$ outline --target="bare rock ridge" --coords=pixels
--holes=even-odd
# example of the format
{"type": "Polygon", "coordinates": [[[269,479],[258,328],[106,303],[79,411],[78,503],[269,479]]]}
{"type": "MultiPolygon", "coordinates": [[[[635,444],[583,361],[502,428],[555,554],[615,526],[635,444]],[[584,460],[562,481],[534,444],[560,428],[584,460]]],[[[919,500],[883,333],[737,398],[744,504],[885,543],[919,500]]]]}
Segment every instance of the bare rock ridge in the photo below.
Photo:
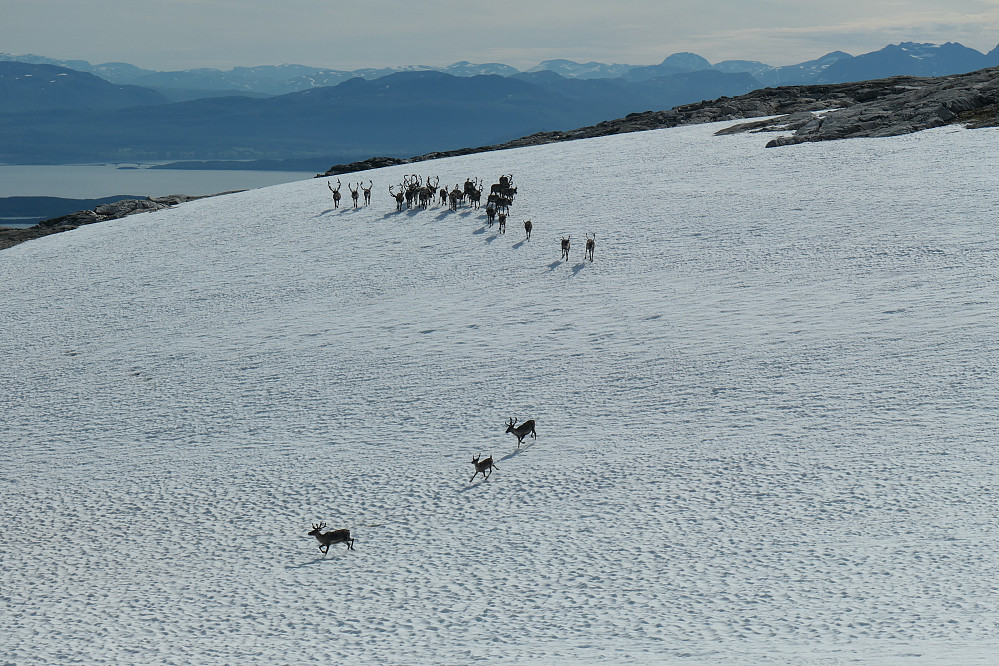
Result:
{"type": "Polygon", "coordinates": [[[743,95],[678,106],[665,111],[647,111],[565,132],[542,132],[500,144],[420,155],[408,159],[378,158],[333,167],[320,177],[384,166],[496,150],[700,123],[769,117],[768,120],[742,124],[726,129],[722,133],[753,131],[788,131],[790,135],[771,140],[767,148],[813,141],[899,135],[948,124],[963,123],[970,127],[999,126],[999,70],[999,66],[965,74],[936,77],[900,76],[854,83],[790,86],[760,89],[743,95]]]}

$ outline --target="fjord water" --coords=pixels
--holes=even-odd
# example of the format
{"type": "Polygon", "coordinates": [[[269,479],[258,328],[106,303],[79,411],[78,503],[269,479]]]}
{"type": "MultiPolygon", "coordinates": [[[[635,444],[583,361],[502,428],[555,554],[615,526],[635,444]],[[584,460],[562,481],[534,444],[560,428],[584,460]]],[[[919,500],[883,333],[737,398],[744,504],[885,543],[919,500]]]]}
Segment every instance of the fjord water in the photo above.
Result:
{"type": "Polygon", "coordinates": [[[0,197],[25,196],[47,196],[85,199],[98,198],[123,194],[134,194],[146,196],[164,196],[172,194],[205,195],[234,190],[250,189],[312,178],[314,173],[274,171],[214,170],[184,170],[137,168],[117,168],[112,164],[94,164],[90,165],[0,165],[0,197]]]}
{"type": "Polygon", "coordinates": [[[519,190],[506,235],[485,224],[481,209],[397,211],[386,190],[413,166],[364,172],[376,185],[371,207],[334,209],[323,180],[303,181],[195,202],[27,242],[0,253],[0,284],[8,285],[0,315],[3,521],[0,551],[0,654],[15,663],[56,661],[462,663],[477,661],[553,663],[990,663],[999,651],[999,409],[999,244],[995,131],[943,128],[901,137],[807,144],[766,151],[767,135],[713,136],[718,124],[639,133],[420,163],[419,170],[451,183],[512,173],[519,190]],[[351,529],[356,549],[321,556],[307,530],[320,521],[351,529]],[[519,450],[503,429],[507,418],[536,419],[538,438],[519,450]],[[474,455],[492,455],[498,466],[487,482],[469,482],[474,455]],[[582,260],[583,234],[597,233],[595,262],[582,260]],[[559,238],[571,235],[570,261],[559,261],[559,238]],[[524,240],[522,221],[532,218],[533,238],[524,240]]]}

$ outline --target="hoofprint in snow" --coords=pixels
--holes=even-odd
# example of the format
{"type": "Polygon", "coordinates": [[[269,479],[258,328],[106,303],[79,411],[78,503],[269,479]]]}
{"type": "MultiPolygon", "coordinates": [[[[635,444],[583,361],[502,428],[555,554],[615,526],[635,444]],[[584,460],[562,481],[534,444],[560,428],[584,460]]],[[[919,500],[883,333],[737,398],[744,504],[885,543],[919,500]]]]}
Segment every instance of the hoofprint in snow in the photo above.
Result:
{"type": "Polygon", "coordinates": [[[365,172],[375,184],[372,206],[333,210],[326,182],[318,179],[209,199],[32,241],[0,253],[3,446],[0,564],[0,655],[8,662],[233,663],[344,661],[367,663],[566,662],[749,663],[994,663],[999,653],[999,409],[999,238],[994,130],[938,129],[908,136],[764,149],[761,135],[714,136],[710,124],[493,153],[365,172]],[[518,190],[506,236],[486,226],[483,209],[396,211],[386,188],[416,170],[448,183],[513,173],[518,190]],[[336,546],[324,559],[308,526],[350,529],[356,550],[336,546]],[[520,448],[504,430],[509,418],[537,420],[537,436],[520,448]],[[469,481],[472,456],[492,457],[498,466],[487,480],[469,481]],[[597,232],[596,261],[584,261],[582,239],[597,232]],[[559,261],[560,237],[572,236],[569,262],[559,261]],[[535,225],[530,242],[519,234],[527,217],[535,225]]]}

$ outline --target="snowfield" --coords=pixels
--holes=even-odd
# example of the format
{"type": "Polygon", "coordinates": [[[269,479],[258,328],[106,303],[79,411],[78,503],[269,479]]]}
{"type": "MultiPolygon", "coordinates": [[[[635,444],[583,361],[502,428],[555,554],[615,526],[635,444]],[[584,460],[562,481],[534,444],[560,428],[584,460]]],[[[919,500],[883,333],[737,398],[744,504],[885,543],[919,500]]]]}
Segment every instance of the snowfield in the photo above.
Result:
{"type": "Polygon", "coordinates": [[[764,148],[768,135],[712,136],[722,125],[702,125],[461,157],[341,176],[342,183],[374,180],[372,206],[334,210],[324,178],[285,184],[80,228],[1,251],[0,484],[0,662],[5,663],[669,663],[998,663],[999,657],[999,182],[996,130],[938,129],[908,136],[764,148]],[[505,236],[485,225],[484,209],[397,211],[386,189],[414,171],[449,184],[513,173],[518,192],[505,236]],[[307,532],[320,521],[352,531],[356,551],[335,544],[325,559],[307,532]],[[537,436],[519,450],[504,424],[509,417],[537,420],[537,436]],[[475,455],[493,456],[497,467],[488,481],[469,482],[475,455]],[[587,232],[598,234],[594,263],[582,259],[587,232]],[[570,262],[559,262],[559,236],[572,234],[570,262]]]}

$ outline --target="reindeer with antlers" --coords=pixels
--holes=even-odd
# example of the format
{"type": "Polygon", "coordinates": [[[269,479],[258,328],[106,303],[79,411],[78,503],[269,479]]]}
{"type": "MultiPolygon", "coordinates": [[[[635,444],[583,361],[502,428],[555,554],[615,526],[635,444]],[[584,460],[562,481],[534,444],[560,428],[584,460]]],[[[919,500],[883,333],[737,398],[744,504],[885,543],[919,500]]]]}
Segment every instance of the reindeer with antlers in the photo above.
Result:
{"type": "Polygon", "coordinates": [[[535,423],[534,419],[525,422],[518,426],[516,425],[517,419],[511,418],[509,421],[505,432],[514,434],[518,439],[518,443],[517,448],[519,449],[521,444],[529,433],[536,440],[535,423]]]}
{"type": "Polygon", "coordinates": [[[313,536],[320,542],[320,550],[325,557],[331,545],[339,543],[347,543],[347,550],[354,550],[353,546],[354,540],[351,536],[348,529],[340,529],[322,533],[321,530],[326,527],[326,523],[324,522],[317,525],[313,523],[313,530],[307,533],[309,536],[313,536]]]}
{"type": "Polygon", "coordinates": [[[482,183],[480,179],[477,178],[473,179],[466,179],[463,189],[463,195],[475,209],[478,209],[480,205],[482,190],[482,183]]]}
{"type": "Polygon", "coordinates": [[[353,203],[353,209],[358,207],[359,194],[361,185],[359,182],[357,188],[352,187],[350,183],[348,183],[348,187],[350,190],[353,203]]]}
{"type": "Polygon", "coordinates": [[[587,234],[587,239],[585,244],[584,255],[584,260],[588,257],[589,261],[592,263],[595,246],[595,233],[593,234],[587,234]]]}
{"type": "Polygon", "coordinates": [[[487,480],[493,469],[497,469],[493,462],[492,456],[480,461],[481,455],[472,458],[472,463],[476,470],[469,482],[470,484],[480,472],[483,476],[484,480],[487,480]]]}
{"type": "Polygon", "coordinates": [[[399,192],[394,192],[393,189],[394,186],[390,185],[388,189],[389,189],[390,195],[395,199],[397,206],[396,211],[401,212],[405,203],[405,193],[401,188],[399,192]]]}
{"type": "Polygon", "coordinates": [[[328,180],[328,186],[332,194],[332,199],[334,203],[334,208],[338,209],[341,196],[340,192],[341,184],[340,180],[338,178],[338,187],[335,189],[333,188],[328,180]]]}
{"type": "Polygon", "coordinates": [[[368,188],[364,188],[362,183],[358,183],[361,188],[363,193],[364,201],[365,206],[369,205],[371,200],[371,192],[373,187],[373,183],[370,179],[368,188]]]}
{"type": "Polygon", "coordinates": [[[426,183],[420,186],[418,193],[419,206],[424,209],[428,208],[433,199],[436,189],[439,184],[439,176],[432,185],[429,175],[426,182],[426,183]]]}
{"type": "Polygon", "coordinates": [[[422,185],[422,179],[416,174],[414,174],[411,179],[404,177],[405,193],[405,198],[408,209],[412,209],[419,197],[419,191],[422,185]]]}

